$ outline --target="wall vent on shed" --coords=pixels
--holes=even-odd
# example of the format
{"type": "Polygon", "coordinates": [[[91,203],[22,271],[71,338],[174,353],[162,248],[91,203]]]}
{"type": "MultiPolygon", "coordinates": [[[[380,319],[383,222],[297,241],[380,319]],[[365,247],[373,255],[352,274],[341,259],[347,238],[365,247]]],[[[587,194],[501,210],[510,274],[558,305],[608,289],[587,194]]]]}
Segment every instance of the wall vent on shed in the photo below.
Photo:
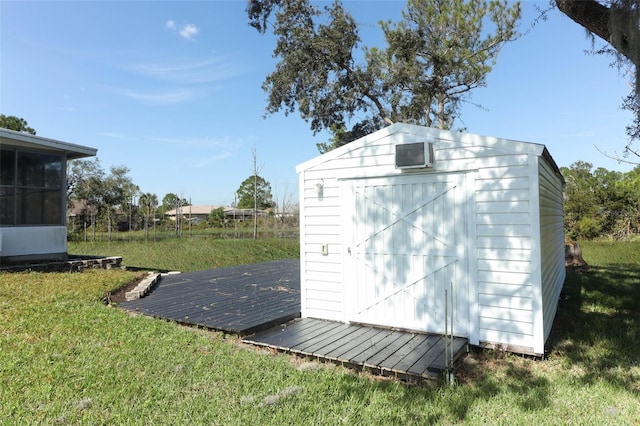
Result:
{"type": "Polygon", "coordinates": [[[428,168],[433,167],[433,147],[432,143],[422,142],[415,143],[397,144],[395,147],[395,166],[400,169],[417,168],[428,168]]]}

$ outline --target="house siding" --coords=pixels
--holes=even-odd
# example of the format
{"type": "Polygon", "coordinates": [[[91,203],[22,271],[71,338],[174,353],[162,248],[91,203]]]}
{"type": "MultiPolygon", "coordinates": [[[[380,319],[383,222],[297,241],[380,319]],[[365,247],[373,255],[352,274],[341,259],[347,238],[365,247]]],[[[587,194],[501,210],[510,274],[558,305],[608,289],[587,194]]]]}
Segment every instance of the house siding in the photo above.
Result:
{"type": "Polygon", "coordinates": [[[45,260],[56,260],[65,259],[67,254],[67,237],[66,226],[22,226],[20,227],[4,227],[0,228],[0,235],[2,239],[2,246],[0,251],[1,257],[14,261],[45,260]]]}
{"type": "Polygon", "coordinates": [[[558,280],[562,278],[557,260],[558,242],[562,238],[562,210],[561,186],[551,167],[545,163],[541,168],[541,187],[539,199],[531,189],[532,184],[537,185],[538,176],[531,176],[531,161],[542,161],[540,145],[446,132],[406,125],[411,131],[390,132],[384,129],[344,147],[299,166],[301,201],[302,316],[347,321],[346,313],[350,295],[344,293],[350,279],[349,271],[345,271],[344,229],[349,227],[344,218],[350,206],[344,204],[349,198],[349,180],[357,178],[388,177],[407,175],[462,173],[466,175],[468,213],[466,218],[469,241],[468,267],[470,308],[469,312],[469,336],[472,344],[485,343],[505,345],[535,351],[538,326],[535,322],[542,306],[545,315],[544,334],[545,340],[552,325],[546,321],[555,314],[558,280]],[[418,140],[434,143],[435,163],[433,170],[400,171],[394,167],[395,144],[418,140]],[[538,249],[534,229],[540,216],[542,241],[551,240],[550,245],[538,249]],[[554,284],[540,288],[535,278],[540,272],[535,269],[541,265],[543,279],[554,284]],[[329,248],[326,256],[321,253],[323,244],[329,248]],[[323,185],[322,195],[318,195],[317,184],[323,185]],[[544,259],[539,258],[542,251],[544,259]]]}

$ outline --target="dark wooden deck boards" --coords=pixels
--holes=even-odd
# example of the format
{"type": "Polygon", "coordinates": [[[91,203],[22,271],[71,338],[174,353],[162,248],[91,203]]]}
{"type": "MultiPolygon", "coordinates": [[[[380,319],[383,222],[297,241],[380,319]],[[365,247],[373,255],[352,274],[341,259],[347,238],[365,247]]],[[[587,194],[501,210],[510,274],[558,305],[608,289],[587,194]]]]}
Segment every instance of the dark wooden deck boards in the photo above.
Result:
{"type": "Polygon", "coordinates": [[[300,316],[300,278],[299,260],[293,259],[233,267],[163,276],[154,290],[145,297],[134,301],[124,302],[119,305],[124,309],[179,322],[243,335],[265,329],[300,316]]]}
{"type": "MultiPolygon", "coordinates": [[[[450,341],[437,335],[402,331],[307,318],[300,319],[299,260],[286,260],[258,264],[164,276],[153,291],[144,298],[120,304],[124,309],[175,321],[243,335],[253,334],[242,339],[248,343],[353,366],[360,366],[385,374],[433,379],[446,369],[445,346],[450,341]]],[[[451,345],[454,360],[463,353],[468,343],[466,339],[455,338],[451,345]]]]}
{"type": "Polygon", "coordinates": [[[415,377],[432,379],[448,368],[445,362],[445,350],[447,343],[451,347],[454,361],[464,353],[469,342],[463,338],[446,339],[439,335],[383,329],[370,326],[347,324],[331,321],[307,318],[294,320],[276,327],[243,338],[246,343],[273,348],[296,354],[315,357],[352,366],[363,366],[387,374],[397,375],[403,377],[415,377]]]}

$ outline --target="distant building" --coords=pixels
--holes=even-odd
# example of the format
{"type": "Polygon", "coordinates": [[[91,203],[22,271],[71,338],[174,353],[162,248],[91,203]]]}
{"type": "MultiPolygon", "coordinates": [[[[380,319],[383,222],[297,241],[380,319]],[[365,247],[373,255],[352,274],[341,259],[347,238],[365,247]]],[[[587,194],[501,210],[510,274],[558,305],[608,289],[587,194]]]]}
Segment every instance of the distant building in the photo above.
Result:
{"type": "Polygon", "coordinates": [[[182,206],[177,209],[172,209],[165,212],[164,215],[171,220],[175,221],[178,216],[187,219],[191,218],[192,219],[196,218],[200,220],[206,221],[208,218],[212,210],[219,208],[218,206],[182,206]]]}
{"type": "MultiPolygon", "coordinates": [[[[206,221],[212,211],[221,208],[223,208],[226,219],[240,221],[253,218],[254,216],[254,209],[240,209],[232,207],[212,206],[199,206],[193,205],[191,206],[182,206],[177,209],[168,210],[164,213],[167,218],[174,221],[179,215],[184,220],[206,221]]],[[[268,212],[260,210],[255,211],[259,217],[267,216],[268,212]]]]}

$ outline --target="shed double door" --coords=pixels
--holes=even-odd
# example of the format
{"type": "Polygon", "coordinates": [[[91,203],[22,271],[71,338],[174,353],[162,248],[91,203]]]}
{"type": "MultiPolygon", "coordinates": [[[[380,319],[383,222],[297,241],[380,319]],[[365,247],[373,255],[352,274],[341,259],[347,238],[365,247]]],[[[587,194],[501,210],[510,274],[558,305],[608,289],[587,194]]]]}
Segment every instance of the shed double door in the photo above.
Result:
{"type": "Polygon", "coordinates": [[[345,247],[345,275],[346,313],[348,321],[438,333],[445,333],[445,324],[453,324],[453,333],[467,338],[469,308],[466,257],[468,243],[465,223],[467,206],[464,185],[464,174],[445,175],[416,175],[352,180],[345,185],[347,201],[343,212],[345,247]]]}

